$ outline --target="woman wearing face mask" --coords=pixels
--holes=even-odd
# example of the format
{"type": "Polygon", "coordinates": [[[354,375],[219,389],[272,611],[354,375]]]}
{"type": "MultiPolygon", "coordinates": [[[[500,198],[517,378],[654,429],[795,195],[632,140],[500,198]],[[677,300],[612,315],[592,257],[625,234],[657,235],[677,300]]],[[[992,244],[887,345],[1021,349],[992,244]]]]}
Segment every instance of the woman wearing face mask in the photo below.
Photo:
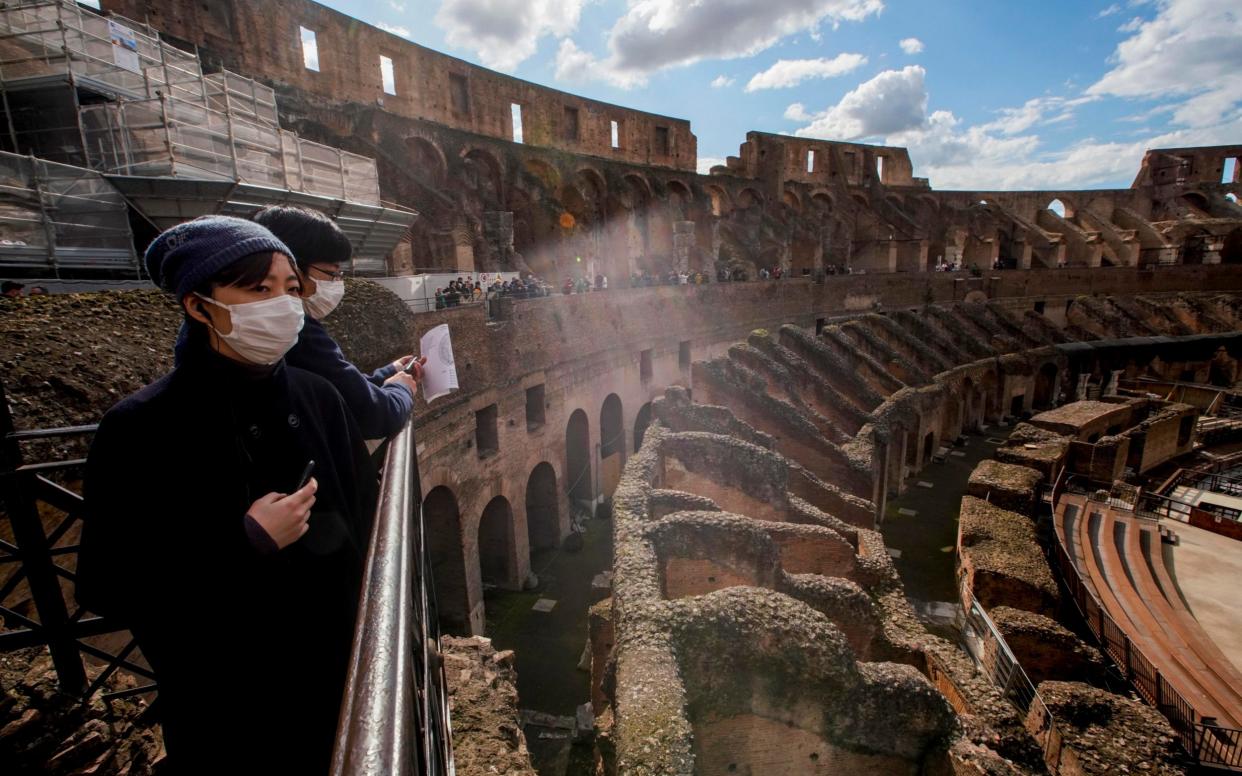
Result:
{"type": "Polygon", "coordinates": [[[349,239],[334,222],[319,212],[278,205],[259,211],[252,219],[269,229],[291,249],[304,278],[303,302],[308,317],[297,343],[287,356],[288,363],[323,376],[338,389],[353,414],[365,439],[389,438],[403,427],[413,409],[413,399],[421,373],[421,363],[412,363],[414,356],[406,356],[377,370],[369,376],[362,373],[347,359],[320,321],[334,310],[346,293],[341,271],[351,261],[352,249],[349,239]]]}
{"type": "Polygon", "coordinates": [[[303,325],[300,279],[287,248],[264,227],[241,219],[211,216],[176,226],[153,241],[144,258],[151,277],[183,306],[188,330],[180,364],[169,374],[120,402],[106,414],[92,443],[85,474],[86,513],[78,569],[78,602],[130,628],[158,680],[160,713],[169,759],[175,773],[323,773],[328,767],[351,645],[362,560],[374,507],[376,484],[359,431],[336,390],[324,378],[287,365],[283,359],[303,325]],[[315,474],[301,483],[310,460],[315,474]]]}

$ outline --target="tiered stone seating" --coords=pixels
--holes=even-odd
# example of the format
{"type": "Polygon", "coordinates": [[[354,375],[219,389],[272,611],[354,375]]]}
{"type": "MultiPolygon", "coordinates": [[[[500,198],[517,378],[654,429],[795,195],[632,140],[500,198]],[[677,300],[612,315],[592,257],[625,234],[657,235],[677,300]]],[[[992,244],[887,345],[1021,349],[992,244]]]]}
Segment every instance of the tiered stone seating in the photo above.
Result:
{"type": "Polygon", "coordinates": [[[1191,704],[1199,717],[1214,717],[1219,725],[1237,728],[1242,720],[1242,673],[1230,662],[1194,618],[1164,562],[1158,525],[1122,510],[1078,496],[1065,495],[1058,505],[1055,526],[1058,538],[1086,584],[1095,594],[1105,611],[1125,633],[1133,645],[1159,670],[1165,681],[1191,704]]]}

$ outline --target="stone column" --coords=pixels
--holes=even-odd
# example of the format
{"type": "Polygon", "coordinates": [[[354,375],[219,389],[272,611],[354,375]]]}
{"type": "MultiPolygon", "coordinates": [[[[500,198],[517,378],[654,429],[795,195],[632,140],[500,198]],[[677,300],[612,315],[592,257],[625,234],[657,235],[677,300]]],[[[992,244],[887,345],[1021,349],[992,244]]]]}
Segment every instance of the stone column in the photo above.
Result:
{"type": "Polygon", "coordinates": [[[690,252],[696,244],[695,221],[676,221],[672,223],[673,237],[673,249],[672,264],[674,269],[679,272],[688,272],[690,252]]]}

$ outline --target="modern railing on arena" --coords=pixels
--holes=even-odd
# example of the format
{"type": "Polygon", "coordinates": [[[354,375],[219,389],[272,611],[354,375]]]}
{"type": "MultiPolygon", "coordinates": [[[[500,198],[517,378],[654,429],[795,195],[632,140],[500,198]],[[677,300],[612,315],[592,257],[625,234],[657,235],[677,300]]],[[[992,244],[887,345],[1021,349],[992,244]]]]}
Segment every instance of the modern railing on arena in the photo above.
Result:
{"type": "Polygon", "coordinates": [[[345,694],[343,699],[331,772],[334,776],[450,776],[454,773],[446,682],[441,654],[430,559],[422,513],[413,421],[389,442],[384,462],[379,502],[364,571],[362,591],[345,694]]]}
{"type": "Polygon", "coordinates": [[[1141,696],[1169,720],[1181,745],[1197,764],[1211,767],[1242,768],[1242,730],[1218,726],[1209,718],[1200,717],[1187,699],[1168,683],[1159,670],[1131,640],[1125,632],[1107,612],[1095,594],[1085,583],[1059,538],[1054,540],[1050,549],[1050,559],[1075,607],[1103,651],[1141,696]]]}

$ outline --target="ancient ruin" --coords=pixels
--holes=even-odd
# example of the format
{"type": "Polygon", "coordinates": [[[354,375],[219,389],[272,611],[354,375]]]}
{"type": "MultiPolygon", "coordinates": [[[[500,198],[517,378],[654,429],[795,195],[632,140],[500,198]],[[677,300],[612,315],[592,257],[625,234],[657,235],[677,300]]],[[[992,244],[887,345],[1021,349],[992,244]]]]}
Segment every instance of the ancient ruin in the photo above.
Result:
{"type": "MultiPolygon", "coordinates": [[[[6,517],[0,583],[5,693],[0,702],[0,751],[32,771],[149,773],[162,756],[139,651],[72,601],[77,472],[93,424],[113,402],[169,370],[180,313],[144,283],[137,258],[157,231],[202,213],[244,214],[288,200],[332,214],[356,245],[349,296],[326,324],[352,360],[369,369],[389,361],[438,324],[451,328],[461,390],[417,408],[382,467],[390,515],[371,550],[412,548],[416,578],[412,683],[450,711],[460,774],[839,774],[1187,773],[1200,764],[1242,768],[1242,650],[1205,558],[1240,569],[1242,487],[1235,478],[1242,326],[1242,165],[1221,179],[1242,145],[1148,150],[1125,190],[944,191],[931,188],[906,149],[750,132],[727,162],[701,175],[691,124],[532,84],[427,49],[313,2],[103,0],[101,14],[63,0],[0,7],[0,165],[11,183],[0,216],[0,273],[72,292],[99,281],[110,291],[0,300],[6,517]],[[488,273],[588,280],[589,291],[426,309],[407,296],[420,276],[488,273]],[[136,70],[111,59],[110,22],[135,37],[136,70]],[[407,501],[423,533],[402,540],[407,501]],[[316,43],[313,69],[303,55],[307,32],[316,43]],[[685,271],[703,282],[661,282],[685,271]]],[[[364,724],[354,695],[340,724],[409,735],[391,712],[364,724]]],[[[355,656],[387,651],[363,625],[355,656]]]]}

